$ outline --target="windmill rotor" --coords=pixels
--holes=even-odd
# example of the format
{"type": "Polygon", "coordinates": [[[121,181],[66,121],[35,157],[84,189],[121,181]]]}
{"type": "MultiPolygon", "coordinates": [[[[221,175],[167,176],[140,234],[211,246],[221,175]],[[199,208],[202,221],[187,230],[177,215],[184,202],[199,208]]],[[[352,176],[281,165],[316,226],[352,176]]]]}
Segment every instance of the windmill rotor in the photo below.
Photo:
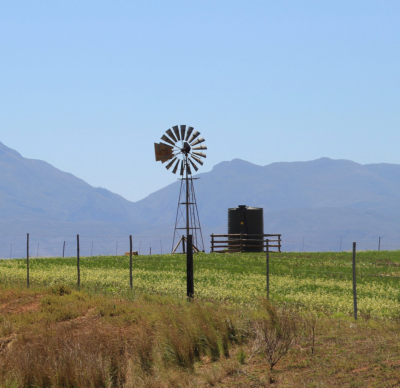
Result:
{"type": "Polygon", "coordinates": [[[190,175],[192,174],[191,165],[195,171],[198,171],[198,165],[203,165],[201,158],[206,158],[206,154],[198,151],[208,150],[204,144],[205,140],[203,137],[199,137],[200,133],[192,127],[184,125],[177,125],[166,131],[164,135],[161,138],[162,142],[154,144],[156,161],[160,161],[163,163],[170,161],[165,167],[168,170],[176,163],[171,173],[176,174],[179,169],[179,175],[183,176],[186,170],[190,175]]]}

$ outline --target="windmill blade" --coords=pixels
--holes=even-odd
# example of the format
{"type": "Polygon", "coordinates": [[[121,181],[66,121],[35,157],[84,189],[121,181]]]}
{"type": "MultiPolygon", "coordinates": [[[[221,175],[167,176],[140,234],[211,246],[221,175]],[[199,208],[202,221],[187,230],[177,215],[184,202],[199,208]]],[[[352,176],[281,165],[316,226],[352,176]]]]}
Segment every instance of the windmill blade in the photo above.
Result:
{"type": "Polygon", "coordinates": [[[207,150],[207,146],[203,145],[200,146],[192,148],[194,150],[207,150]]]}
{"type": "Polygon", "coordinates": [[[178,157],[174,157],[169,164],[165,166],[168,171],[172,166],[177,158],[178,157]]]}
{"type": "Polygon", "coordinates": [[[185,141],[187,141],[192,132],[194,128],[189,126],[187,131],[185,141]]]}
{"type": "Polygon", "coordinates": [[[195,161],[201,165],[203,165],[203,162],[197,157],[193,155],[190,156],[195,160],[195,161]]]}
{"type": "Polygon", "coordinates": [[[180,160],[177,160],[176,164],[172,172],[174,173],[172,174],[176,174],[180,160]]]}
{"type": "Polygon", "coordinates": [[[206,140],[202,137],[199,138],[190,145],[193,146],[194,146],[201,143],[205,141],[206,140]]]}
{"type": "Polygon", "coordinates": [[[200,135],[200,134],[198,131],[194,131],[193,134],[190,139],[189,142],[190,143],[200,135]]]}
{"type": "Polygon", "coordinates": [[[181,140],[183,141],[185,139],[186,125],[180,125],[181,140]]]}
{"type": "Polygon", "coordinates": [[[164,134],[161,138],[161,140],[162,140],[172,145],[173,146],[175,146],[175,143],[165,135],[164,134]]]}
{"type": "Polygon", "coordinates": [[[174,132],[177,139],[180,140],[180,137],[179,130],[178,126],[174,126],[172,127],[174,132]]]}
{"type": "Polygon", "coordinates": [[[193,162],[190,158],[188,158],[190,163],[195,170],[196,171],[198,171],[198,168],[193,162]]]}
{"type": "Polygon", "coordinates": [[[168,129],[166,132],[174,142],[174,144],[178,141],[174,135],[171,129],[168,129]]]}
{"type": "Polygon", "coordinates": [[[205,154],[201,152],[193,152],[193,154],[194,154],[201,157],[206,158],[206,154],[205,154]]]}
{"type": "Polygon", "coordinates": [[[183,176],[184,170],[184,163],[182,159],[181,164],[180,175],[183,176]]]}

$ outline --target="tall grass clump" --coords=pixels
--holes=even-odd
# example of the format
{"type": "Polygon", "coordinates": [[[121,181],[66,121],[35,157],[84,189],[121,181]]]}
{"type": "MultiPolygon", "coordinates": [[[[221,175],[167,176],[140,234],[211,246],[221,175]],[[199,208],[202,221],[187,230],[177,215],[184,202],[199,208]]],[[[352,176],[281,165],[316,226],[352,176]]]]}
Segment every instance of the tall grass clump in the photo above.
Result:
{"type": "Polygon", "coordinates": [[[140,298],[131,302],[119,300],[101,299],[86,300],[83,293],[63,287],[53,287],[44,295],[38,308],[38,318],[43,321],[43,325],[30,331],[26,329],[14,338],[10,346],[4,347],[0,353],[0,386],[15,386],[27,388],[68,387],[156,387],[179,386],[184,381],[190,386],[185,377],[194,370],[195,363],[205,357],[216,362],[222,356],[228,356],[230,347],[236,340],[232,334],[240,330],[240,320],[232,318],[228,309],[222,309],[215,305],[193,302],[175,302],[167,298],[155,297],[140,298]],[[64,306],[68,305],[73,311],[78,311],[82,303],[91,308],[77,317],[72,313],[70,320],[60,319],[60,314],[54,311],[59,308],[65,318],[64,306]]]}

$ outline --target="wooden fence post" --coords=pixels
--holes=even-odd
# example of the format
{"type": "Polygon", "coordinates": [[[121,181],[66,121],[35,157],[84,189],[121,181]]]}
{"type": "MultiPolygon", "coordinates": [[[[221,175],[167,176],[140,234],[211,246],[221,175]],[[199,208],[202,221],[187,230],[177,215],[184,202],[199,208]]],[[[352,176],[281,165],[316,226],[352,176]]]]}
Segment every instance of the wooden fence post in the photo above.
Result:
{"type": "Polygon", "coordinates": [[[130,244],[130,287],[131,291],[133,289],[133,285],[132,270],[132,235],[129,236],[130,244]]]}
{"type": "Polygon", "coordinates": [[[194,297],[194,286],[193,265],[193,250],[192,235],[188,235],[187,238],[187,291],[187,296],[189,300],[194,297]]]}
{"type": "Polygon", "coordinates": [[[267,239],[266,242],[266,284],[267,298],[269,301],[269,239],[267,239]]]}
{"type": "Polygon", "coordinates": [[[79,288],[80,286],[80,250],[79,237],[79,233],[77,236],[77,284],[79,288]]]}
{"type": "Polygon", "coordinates": [[[29,274],[29,233],[27,233],[27,287],[28,289],[30,285],[29,274]]]}
{"type": "Polygon", "coordinates": [[[353,258],[352,262],[353,282],[353,295],[354,313],[354,319],[357,320],[357,300],[356,281],[356,242],[353,242],[353,258]]]}
{"type": "Polygon", "coordinates": [[[215,252],[214,251],[214,234],[211,234],[211,253],[215,252]]]}

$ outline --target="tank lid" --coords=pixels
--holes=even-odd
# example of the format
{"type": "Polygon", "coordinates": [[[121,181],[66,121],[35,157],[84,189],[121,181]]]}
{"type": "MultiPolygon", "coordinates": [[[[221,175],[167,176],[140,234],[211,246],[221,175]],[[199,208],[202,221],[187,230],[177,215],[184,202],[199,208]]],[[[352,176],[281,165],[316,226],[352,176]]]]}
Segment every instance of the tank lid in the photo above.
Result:
{"type": "Polygon", "coordinates": [[[244,205],[238,205],[239,208],[245,208],[248,206],[244,205]]]}

